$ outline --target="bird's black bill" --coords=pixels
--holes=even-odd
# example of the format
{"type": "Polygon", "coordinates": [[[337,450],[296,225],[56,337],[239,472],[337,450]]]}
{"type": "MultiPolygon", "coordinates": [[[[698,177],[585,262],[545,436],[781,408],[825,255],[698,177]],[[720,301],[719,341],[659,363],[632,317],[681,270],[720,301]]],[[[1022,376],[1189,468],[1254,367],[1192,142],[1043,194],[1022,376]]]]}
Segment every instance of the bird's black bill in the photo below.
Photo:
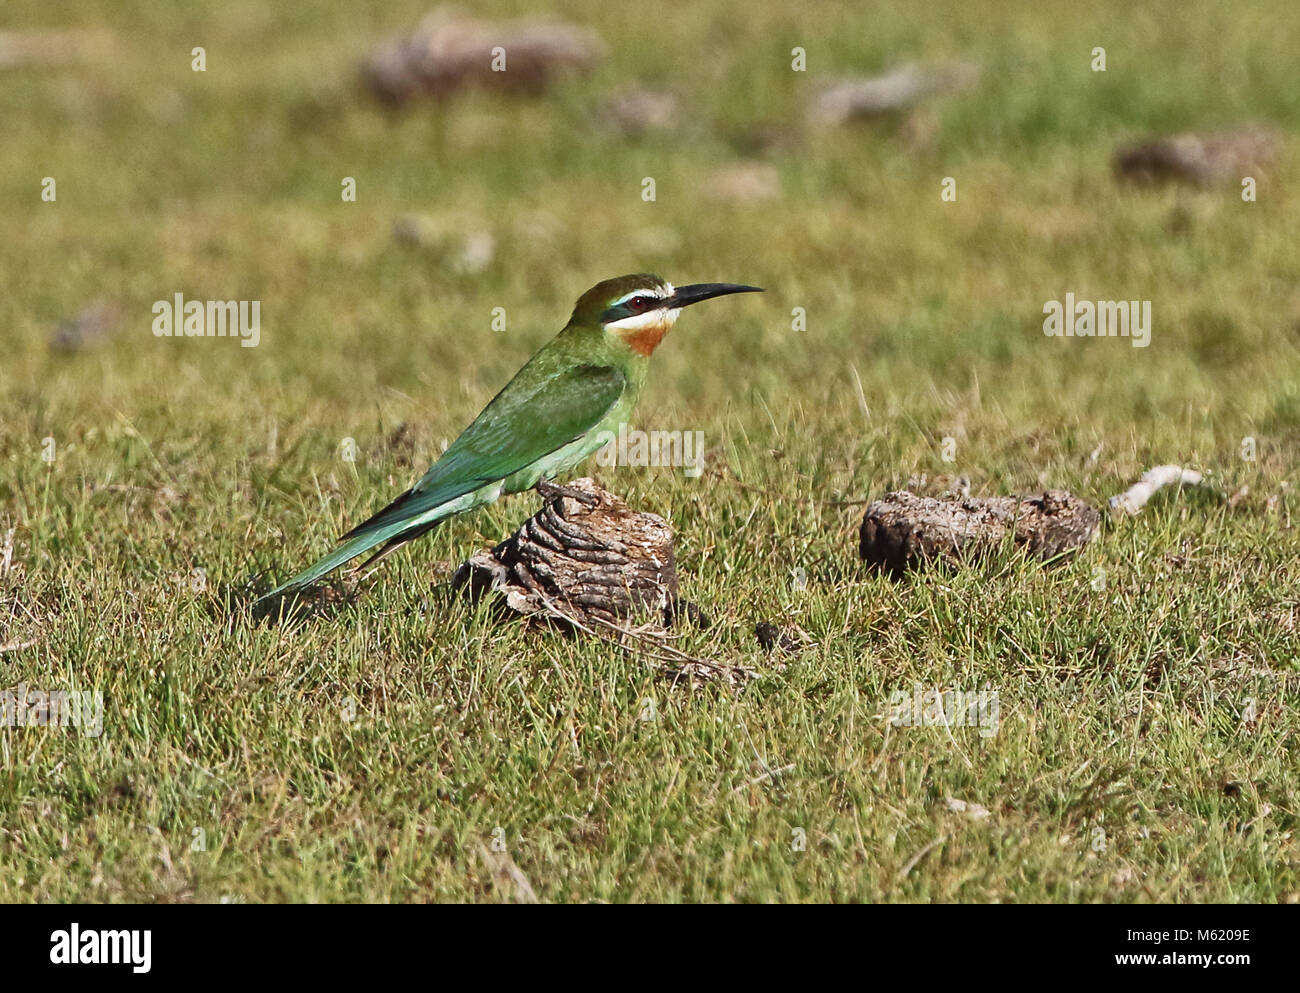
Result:
{"type": "Polygon", "coordinates": [[[763,292],[762,288],[747,285],[724,283],[703,283],[677,287],[667,306],[674,308],[680,308],[712,298],[724,295],[747,292],[763,292]]]}

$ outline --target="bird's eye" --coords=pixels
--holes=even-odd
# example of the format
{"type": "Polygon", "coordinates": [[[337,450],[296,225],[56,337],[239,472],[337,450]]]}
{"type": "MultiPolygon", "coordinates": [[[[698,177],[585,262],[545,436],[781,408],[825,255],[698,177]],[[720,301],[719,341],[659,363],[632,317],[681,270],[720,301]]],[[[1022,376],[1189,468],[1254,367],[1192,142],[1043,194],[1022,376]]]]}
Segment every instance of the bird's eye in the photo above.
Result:
{"type": "Polygon", "coordinates": [[[635,296],[628,301],[628,307],[635,312],[641,312],[645,310],[648,305],[648,299],[643,296],[635,296]]]}

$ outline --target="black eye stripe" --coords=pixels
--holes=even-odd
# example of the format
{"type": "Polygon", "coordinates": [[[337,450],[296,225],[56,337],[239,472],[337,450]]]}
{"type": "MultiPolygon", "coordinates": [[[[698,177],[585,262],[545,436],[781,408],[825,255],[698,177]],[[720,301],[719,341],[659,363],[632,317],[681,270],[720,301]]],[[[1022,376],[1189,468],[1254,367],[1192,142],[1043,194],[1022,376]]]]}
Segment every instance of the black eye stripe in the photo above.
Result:
{"type": "Polygon", "coordinates": [[[609,307],[601,317],[602,323],[607,323],[631,316],[638,316],[644,314],[660,305],[661,301],[658,297],[645,294],[636,294],[619,304],[609,307]]]}

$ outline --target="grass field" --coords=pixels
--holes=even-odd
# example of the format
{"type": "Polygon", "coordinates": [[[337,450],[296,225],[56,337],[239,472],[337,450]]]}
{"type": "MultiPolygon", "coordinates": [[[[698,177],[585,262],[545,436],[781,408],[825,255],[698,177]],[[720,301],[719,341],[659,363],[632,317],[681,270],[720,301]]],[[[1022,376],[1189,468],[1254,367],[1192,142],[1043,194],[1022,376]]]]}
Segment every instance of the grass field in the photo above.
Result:
{"type": "MultiPolygon", "coordinates": [[[[102,692],[103,731],[0,726],[0,901],[20,901],[1252,901],[1300,901],[1300,531],[1300,331],[1297,52],[1300,27],[1288,2],[885,5],[564,4],[564,16],[600,32],[610,52],[596,70],[534,99],[479,90],[392,114],[361,92],[355,69],[370,47],[417,24],[426,0],[369,5],[313,0],[283,10],[242,0],[175,5],[99,0],[61,7],[10,0],[2,29],[101,29],[103,50],[83,64],[0,69],[0,537],[15,532],[0,592],[0,686],[102,692]],[[348,606],[297,625],[266,626],[225,608],[227,588],[291,574],[408,485],[565,318],[580,292],[608,275],[650,270],[677,282],[740,281],[769,291],[692,308],[656,355],[638,426],[704,432],[707,469],[591,467],[604,486],[674,524],[682,589],[715,623],[683,632],[682,649],[760,671],[743,692],[667,685],[648,661],[597,642],[494,620],[443,592],[455,563],[506,535],[540,504],[525,494],[443,527],[388,563],[348,606]],[[1076,560],[1048,568],[1014,559],[890,582],[857,560],[858,504],[918,478],[965,475],[983,496],[1064,487],[1097,505],[1165,461],[1206,471],[1204,491],[1161,492],[1138,518],[1113,521],[1076,560]],[[1277,129],[1283,154],[1248,203],[1236,187],[1131,189],[1110,174],[1114,148],[1136,137],[1253,125],[1277,129]],[[927,101],[912,122],[813,130],[802,122],[809,94],[828,79],[953,58],[980,64],[975,86],[927,101]],[[1152,301],[1152,343],[1045,337],[1042,306],[1065,295],[1152,301]],[[151,305],[174,296],[261,301],[260,343],[153,336],[151,305]],[[996,729],[892,726],[890,695],[920,687],[996,692],[996,729]],[[606,125],[599,106],[627,85],[672,90],[680,101],[674,125],[635,137],[606,125]],[[121,327],[107,340],[70,352],[49,347],[53,327],[100,299],[118,308],[121,327]],[[776,172],[778,195],[753,201],[717,194],[718,173],[755,161],[776,172]],[[807,647],[784,665],[755,642],[761,620],[806,632],[807,647]],[[480,268],[461,260],[467,237],[489,235],[495,250],[480,268]],[[416,244],[393,238],[395,220],[414,213],[428,231],[416,244]],[[206,47],[207,71],[191,71],[192,47],[206,47]]],[[[482,3],[474,13],[503,18],[543,12],[525,3],[482,3]]]]}

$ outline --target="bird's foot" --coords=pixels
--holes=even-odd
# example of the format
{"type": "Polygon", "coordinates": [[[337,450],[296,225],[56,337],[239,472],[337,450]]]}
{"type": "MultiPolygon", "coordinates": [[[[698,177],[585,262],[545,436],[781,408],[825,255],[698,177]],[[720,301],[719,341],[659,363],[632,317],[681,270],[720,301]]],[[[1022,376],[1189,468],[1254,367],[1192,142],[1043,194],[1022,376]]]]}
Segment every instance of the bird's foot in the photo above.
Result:
{"type": "Polygon", "coordinates": [[[589,508],[597,506],[600,502],[598,497],[588,492],[555,484],[547,480],[540,480],[535,484],[535,488],[544,501],[551,502],[557,498],[568,497],[589,508]]]}

